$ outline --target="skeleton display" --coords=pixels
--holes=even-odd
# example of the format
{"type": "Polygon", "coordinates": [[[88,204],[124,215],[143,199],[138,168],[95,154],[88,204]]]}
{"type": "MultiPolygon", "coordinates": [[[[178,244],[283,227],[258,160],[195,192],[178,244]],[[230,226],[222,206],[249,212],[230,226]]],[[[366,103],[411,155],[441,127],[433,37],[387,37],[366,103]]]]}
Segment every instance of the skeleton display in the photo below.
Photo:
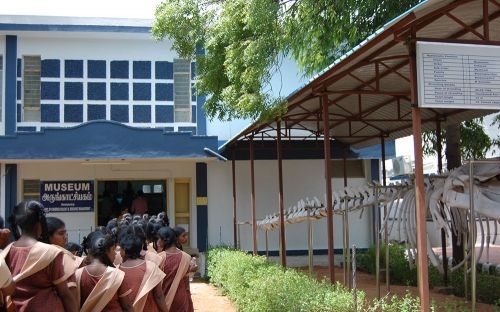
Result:
{"type": "MultiPolygon", "coordinates": [[[[339,192],[333,192],[332,197],[333,213],[339,215],[356,211],[360,211],[359,216],[361,218],[365,210],[385,206],[386,213],[381,221],[380,236],[386,229],[389,233],[396,231],[398,241],[406,244],[408,258],[410,266],[414,265],[417,254],[416,244],[415,189],[411,183],[406,182],[383,187],[376,183],[368,184],[358,188],[348,187],[339,192]]],[[[469,211],[470,207],[469,192],[469,165],[464,165],[443,176],[430,176],[425,178],[425,201],[428,213],[432,218],[437,230],[444,229],[448,238],[452,232],[459,237],[465,237],[469,230],[469,211]]],[[[500,221],[500,164],[484,163],[474,163],[474,192],[473,196],[475,211],[481,239],[480,250],[476,257],[480,258],[486,245],[487,253],[489,245],[496,243],[497,233],[497,226],[500,221]],[[489,225],[493,226],[493,236],[489,225]]],[[[311,199],[307,197],[285,211],[284,221],[289,224],[305,221],[309,218],[318,219],[328,216],[324,204],[326,197],[321,202],[316,196],[311,199]]],[[[257,226],[266,231],[277,229],[279,225],[279,214],[272,214],[257,222],[257,226]]],[[[430,243],[429,235],[427,235],[427,252],[430,262],[442,272],[442,262],[434,252],[430,243]]],[[[454,270],[463,265],[470,256],[470,250],[475,243],[475,239],[466,239],[467,249],[465,260],[450,269],[454,270]]]]}

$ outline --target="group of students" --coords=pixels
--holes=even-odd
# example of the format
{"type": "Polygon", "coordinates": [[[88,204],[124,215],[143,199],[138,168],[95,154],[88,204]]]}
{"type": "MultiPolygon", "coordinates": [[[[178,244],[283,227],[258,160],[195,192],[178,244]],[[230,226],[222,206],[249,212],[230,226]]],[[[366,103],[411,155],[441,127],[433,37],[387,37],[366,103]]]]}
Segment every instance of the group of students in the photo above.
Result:
{"type": "Polygon", "coordinates": [[[67,235],[64,222],[57,218],[45,216],[44,207],[38,201],[23,201],[15,207],[9,220],[12,225],[11,229],[15,240],[0,251],[0,311],[69,311],[95,312],[102,311],[169,311],[190,312],[194,311],[189,288],[189,273],[197,270],[196,261],[189,255],[182,251],[182,244],[187,238],[187,234],[177,227],[178,233],[168,226],[168,219],[164,213],[151,217],[125,215],[121,220],[111,220],[106,227],[99,227],[85,238],[80,246],[76,244],[67,244],[67,235]]]}

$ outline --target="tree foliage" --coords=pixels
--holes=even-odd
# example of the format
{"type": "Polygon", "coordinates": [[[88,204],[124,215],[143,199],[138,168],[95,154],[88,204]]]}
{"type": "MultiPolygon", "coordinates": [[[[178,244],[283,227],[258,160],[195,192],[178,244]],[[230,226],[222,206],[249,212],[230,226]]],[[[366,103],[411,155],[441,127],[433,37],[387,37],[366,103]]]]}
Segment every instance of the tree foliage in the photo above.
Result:
{"type": "Polygon", "coordinates": [[[271,108],[275,111],[282,111],[282,99],[272,97],[269,92],[271,76],[277,71],[284,56],[292,56],[307,77],[321,70],[387,22],[419,2],[415,0],[400,1],[396,0],[269,0],[166,0],[156,9],[153,36],[160,40],[168,37],[173,41],[173,49],[183,58],[197,59],[197,79],[196,88],[198,93],[208,95],[208,99],[204,106],[208,117],[212,119],[229,120],[236,118],[259,118],[271,108]],[[204,46],[205,54],[196,53],[199,46],[204,46]]]}
{"type": "MultiPolygon", "coordinates": [[[[477,118],[472,120],[462,122],[460,125],[460,153],[463,159],[481,159],[485,158],[487,153],[491,147],[495,143],[485,132],[483,124],[483,118],[477,118]]],[[[427,131],[423,133],[423,153],[428,156],[433,156],[437,154],[437,146],[438,140],[437,135],[437,131],[427,131]]],[[[442,128],[441,133],[441,145],[443,149],[442,157],[444,154],[446,130],[442,128]]]]}

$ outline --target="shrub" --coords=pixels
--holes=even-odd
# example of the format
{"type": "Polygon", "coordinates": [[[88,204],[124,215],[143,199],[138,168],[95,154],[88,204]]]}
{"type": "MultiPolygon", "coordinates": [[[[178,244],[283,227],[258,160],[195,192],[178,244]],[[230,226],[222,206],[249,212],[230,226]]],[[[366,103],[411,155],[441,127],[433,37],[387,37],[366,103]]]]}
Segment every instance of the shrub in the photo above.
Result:
{"type": "MultiPolygon", "coordinates": [[[[221,288],[222,292],[228,296],[238,307],[242,311],[352,311],[354,304],[351,292],[339,284],[333,286],[325,281],[319,282],[305,274],[292,269],[285,269],[276,264],[268,263],[265,257],[257,256],[252,256],[246,253],[226,248],[215,248],[208,251],[207,264],[208,274],[211,283],[221,288]]],[[[358,290],[358,306],[361,306],[364,300],[364,293],[358,290]]]]}
{"type": "MultiPolygon", "coordinates": [[[[389,260],[390,282],[393,284],[409,286],[417,286],[417,267],[410,268],[407,256],[406,255],[406,250],[403,246],[395,244],[389,244],[389,260]]],[[[366,253],[360,254],[358,260],[359,268],[371,274],[375,274],[375,265],[376,253],[375,246],[371,246],[366,253]]],[[[429,284],[431,288],[442,284],[442,276],[436,268],[431,265],[428,267],[429,273],[429,284]]],[[[385,268],[385,255],[386,245],[382,243],[380,250],[380,267],[381,269],[385,268]]]]}
{"type": "MultiPolygon", "coordinates": [[[[476,272],[476,293],[478,301],[491,304],[496,304],[495,300],[499,300],[500,296],[500,278],[497,276],[487,274],[480,272],[476,272]]],[[[453,289],[453,293],[458,296],[465,296],[464,287],[464,273],[463,268],[455,271],[450,274],[450,284],[453,289]]],[[[470,274],[468,278],[469,295],[470,297],[470,274]]]]}
{"type": "MultiPolygon", "coordinates": [[[[419,298],[413,298],[408,292],[404,297],[400,298],[395,295],[391,297],[384,297],[380,299],[374,299],[370,306],[365,309],[366,312],[376,312],[380,311],[389,312],[416,312],[421,311],[420,306],[420,302],[419,298]]],[[[429,311],[435,311],[436,309],[434,304],[432,304],[429,311]]]]}

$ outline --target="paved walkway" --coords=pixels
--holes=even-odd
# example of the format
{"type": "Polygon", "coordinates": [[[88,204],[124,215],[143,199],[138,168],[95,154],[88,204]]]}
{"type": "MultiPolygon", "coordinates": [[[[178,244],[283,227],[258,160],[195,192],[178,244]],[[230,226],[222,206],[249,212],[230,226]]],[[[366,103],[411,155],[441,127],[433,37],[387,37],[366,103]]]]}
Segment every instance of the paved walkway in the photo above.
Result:
{"type": "Polygon", "coordinates": [[[221,295],[215,287],[209,284],[202,282],[198,282],[194,281],[196,282],[191,283],[190,287],[195,311],[210,312],[236,312],[237,310],[232,302],[231,303],[227,297],[221,295]]]}

